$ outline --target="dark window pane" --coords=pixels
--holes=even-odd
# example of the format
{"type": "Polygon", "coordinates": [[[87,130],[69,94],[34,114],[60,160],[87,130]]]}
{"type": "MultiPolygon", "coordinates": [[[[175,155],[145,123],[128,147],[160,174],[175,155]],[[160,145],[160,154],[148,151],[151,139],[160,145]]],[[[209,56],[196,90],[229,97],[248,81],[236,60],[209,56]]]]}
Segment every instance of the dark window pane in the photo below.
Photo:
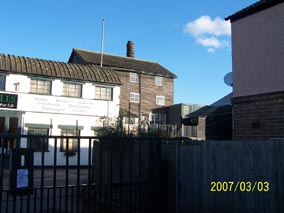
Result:
{"type": "Polygon", "coordinates": [[[5,90],[5,84],[6,76],[4,75],[0,75],[0,90],[5,90]]]}
{"type": "Polygon", "coordinates": [[[43,136],[48,136],[49,134],[49,129],[45,128],[29,128],[28,131],[28,135],[31,135],[31,137],[28,138],[28,147],[32,148],[36,152],[41,152],[42,150],[45,152],[49,151],[48,150],[48,138],[34,137],[33,138],[32,135],[43,136]]]}
{"type": "Polygon", "coordinates": [[[0,133],[4,133],[5,131],[5,117],[0,117],[0,133]]]}

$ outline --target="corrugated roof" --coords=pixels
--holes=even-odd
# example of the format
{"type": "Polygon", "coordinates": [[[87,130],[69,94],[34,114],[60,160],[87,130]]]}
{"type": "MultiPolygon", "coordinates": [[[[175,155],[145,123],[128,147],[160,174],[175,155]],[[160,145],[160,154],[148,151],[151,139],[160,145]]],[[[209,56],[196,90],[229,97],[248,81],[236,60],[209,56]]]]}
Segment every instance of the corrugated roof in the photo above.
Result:
{"type": "Polygon", "coordinates": [[[239,19],[241,19],[245,17],[261,11],[276,5],[284,2],[284,0],[261,0],[243,9],[236,13],[231,15],[224,19],[227,20],[231,20],[231,22],[235,21],[239,19]]]}
{"type": "MultiPolygon", "coordinates": [[[[108,54],[103,54],[103,66],[116,68],[120,70],[125,70],[139,73],[143,73],[152,75],[156,75],[173,78],[176,78],[177,76],[168,70],[157,63],[155,62],[146,61],[128,57],[117,56],[108,54]]],[[[72,61],[73,57],[77,55],[78,56],[87,64],[91,64],[100,65],[101,61],[101,53],[74,48],[70,57],[69,62],[70,63],[74,62],[72,61]]]]}
{"type": "Polygon", "coordinates": [[[105,83],[116,84],[121,84],[120,80],[117,74],[110,68],[105,67],[101,67],[94,65],[90,64],[86,65],[74,64],[53,61],[19,56],[0,54],[0,71],[16,73],[27,75],[33,75],[40,76],[61,78],[66,79],[81,80],[85,81],[105,83]]]}

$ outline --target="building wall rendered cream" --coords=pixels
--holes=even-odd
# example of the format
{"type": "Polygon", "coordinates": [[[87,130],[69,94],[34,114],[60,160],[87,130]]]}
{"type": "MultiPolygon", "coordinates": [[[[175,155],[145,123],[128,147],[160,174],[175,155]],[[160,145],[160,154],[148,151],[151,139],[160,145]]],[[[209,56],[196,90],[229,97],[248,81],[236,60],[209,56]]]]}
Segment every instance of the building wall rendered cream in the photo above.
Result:
{"type": "MultiPolygon", "coordinates": [[[[12,74],[8,74],[6,77],[5,91],[1,91],[1,93],[17,94],[18,96],[17,109],[10,109],[0,108],[0,117],[5,117],[5,128],[9,130],[9,117],[18,117],[19,127],[21,134],[27,134],[28,130],[27,124],[31,124],[35,125],[39,124],[52,125],[49,131],[50,135],[57,136],[61,135],[60,125],[82,126],[80,133],[81,136],[94,136],[94,131],[91,129],[102,125],[99,121],[100,117],[107,117],[115,119],[119,114],[119,106],[120,86],[104,85],[105,86],[113,87],[113,100],[111,101],[95,100],[95,87],[103,84],[89,83],[82,82],[82,98],[63,97],[62,94],[63,81],[59,79],[52,79],[52,86],[51,95],[42,95],[29,93],[30,87],[30,77],[24,75],[12,74]],[[18,90],[16,90],[15,83],[18,83],[18,90]]],[[[54,139],[49,139],[49,145],[48,152],[45,152],[45,165],[53,165],[54,157],[54,139]]],[[[81,165],[88,165],[88,151],[89,141],[81,139],[81,165]]],[[[58,140],[57,147],[57,165],[65,165],[66,161],[66,157],[63,152],[60,152],[60,140],[58,140]]],[[[41,152],[35,152],[34,165],[41,165],[41,152]]],[[[77,154],[74,156],[69,156],[69,165],[77,165],[77,154]]],[[[22,139],[21,144],[22,148],[26,146],[26,139],[22,139]]]]}
{"type": "Polygon", "coordinates": [[[273,92],[280,91],[284,91],[284,41],[284,2],[275,6],[236,21],[232,23],[232,43],[233,65],[233,97],[238,97],[273,92]]]}

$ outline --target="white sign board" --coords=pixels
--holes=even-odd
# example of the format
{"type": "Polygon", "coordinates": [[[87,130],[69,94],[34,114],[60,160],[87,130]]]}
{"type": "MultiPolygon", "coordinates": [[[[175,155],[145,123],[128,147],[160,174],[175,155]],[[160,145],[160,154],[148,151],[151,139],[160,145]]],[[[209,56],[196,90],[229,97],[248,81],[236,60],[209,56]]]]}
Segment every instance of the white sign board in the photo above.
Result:
{"type": "Polygon", "coordinates": [[[18,170],[17,171],[17,181],[16,188],[23,188],[28,187],[28,169],[20,169],[18,170]]]}
{"type": "Polygon", "coordinates": [[[107,115],[108,105],[109,103],[106,101],[90,100],[75,98],[56,97],[52,96],[44,96],[29,94],[21,94],[19,97],[19,104],[18,109],[25,111],[44,112],[51,113],[70,114],[91,115],[96,116],[100,116],[107,115]]]}

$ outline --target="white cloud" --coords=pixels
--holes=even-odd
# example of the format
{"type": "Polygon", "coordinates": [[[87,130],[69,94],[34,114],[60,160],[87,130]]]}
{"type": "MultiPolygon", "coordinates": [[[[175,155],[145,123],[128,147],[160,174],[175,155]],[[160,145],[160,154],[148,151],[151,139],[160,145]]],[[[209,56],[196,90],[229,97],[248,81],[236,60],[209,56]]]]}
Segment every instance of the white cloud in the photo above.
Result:
{"type": "Polygon", "coordinates": [[[212,36],[213,37],[207,37],[201,38],[201,37],[196,39],[197,43],[201,44],[203,46],[208,47],[208,52],[215,52],[215,50],[222,47],[226,47],[229,46],[229,42],[225,40],[221,40],[216,37],[212,36]]]}
{"type": "Polygon", "coordinates": [[[207,47],[218,48],[221,46],[221,42],[215,37],[210,37],[212,38],[199,38],[198,37],[197,42],[200,44],[207,47]]]}
{"type": "Polygon", "coordinates": [[[202,16],[197,19],[193,21],[186,24],[184,28],[184,32],[191,35],[195,38],[197,43],[208,48],[208,52],[215,52],[215,50],[219,48],[228,46],[229,44],[228,40],[221,39],[220,37],[229,36],[231,35],[231,29],[230,22],[228,21],[223,20],[217,16],[214,20],[210,18],[212,17],[206,16],[202,16]]]}
{"type": "Polygon", "coordinates": [[[213,48],[209,48],[206,50],[210,53],[214,53],[215,51],[215,49],[213,48]]]}

